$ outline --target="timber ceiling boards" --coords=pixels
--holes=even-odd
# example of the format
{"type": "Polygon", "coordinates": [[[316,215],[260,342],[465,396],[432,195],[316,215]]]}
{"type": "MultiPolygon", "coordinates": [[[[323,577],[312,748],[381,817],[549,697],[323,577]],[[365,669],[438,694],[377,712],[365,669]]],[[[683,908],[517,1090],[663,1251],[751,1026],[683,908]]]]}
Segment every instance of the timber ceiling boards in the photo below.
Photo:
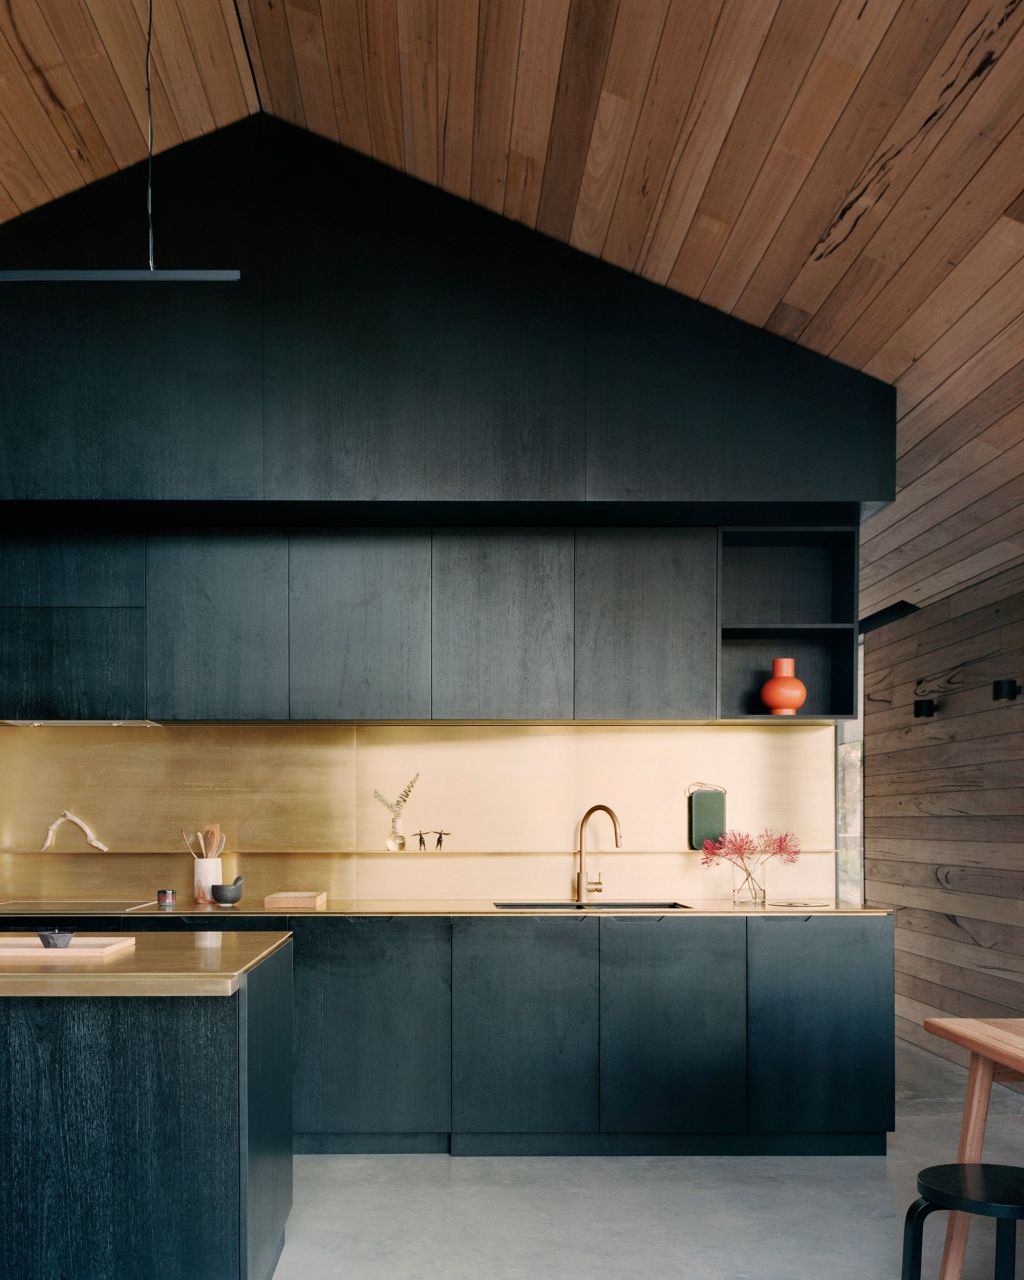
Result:
{"type": "MultiPolygon", "coordinates": [[[[922,605],[1024,558],[1024,0],[156,0],[155,45],[156,146],[161,150],[263,109],[587,251],[898,385],[900,496],[863,528],[862,607],[869,614],[902,598],[922,605]]],[[[0,221],[144,158],[143,65],[145,0],[6,0],[0,7],[0,221]]]]}

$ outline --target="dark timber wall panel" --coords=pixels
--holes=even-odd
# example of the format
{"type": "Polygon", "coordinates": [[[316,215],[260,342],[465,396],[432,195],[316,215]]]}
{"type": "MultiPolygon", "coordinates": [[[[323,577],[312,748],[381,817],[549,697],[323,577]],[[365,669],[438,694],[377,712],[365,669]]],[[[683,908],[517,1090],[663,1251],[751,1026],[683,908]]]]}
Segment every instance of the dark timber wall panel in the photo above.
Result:
{"type": "Polygon", "coordinates": [[[896,1005],[898,1035],[960,1062],[964,1054],[921,1030],[922,1018],[933,1015],[1014,1017],[1024,1015],[1024,863],[1021,858],[1024,815],[1024,702],[993,703],[990,683],[998,677],[1024,678],[1024,571],[1016,567],[868,635],[865,644],[865,809],[868,901],[896,909],[896,1005]],[[914,697],[935,697],[940,705],[934,719],[913,720],[914,697]]]}

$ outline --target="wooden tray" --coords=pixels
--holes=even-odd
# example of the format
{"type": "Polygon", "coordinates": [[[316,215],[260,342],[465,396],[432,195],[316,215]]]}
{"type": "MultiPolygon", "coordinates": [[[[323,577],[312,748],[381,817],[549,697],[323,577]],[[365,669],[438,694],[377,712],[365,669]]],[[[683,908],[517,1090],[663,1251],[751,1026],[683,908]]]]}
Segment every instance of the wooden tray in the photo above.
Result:
{"type": "Polygon", "coordinates": [[[46,948],[35,933],[16,937],[8,936],[0,938],[0,966],[18,962],[58,966],[95,963],[134,951],[136,940],[134,936],[76,936],[72,938],[67,948],[46,948]]]}
{"type": "Polygon", "coordinates": [[[327,896],[326,891],[310,891],[285,891],[272,893],[264,898],[264,909],[273,910],[322,910],[326,908],[327,896]]]}

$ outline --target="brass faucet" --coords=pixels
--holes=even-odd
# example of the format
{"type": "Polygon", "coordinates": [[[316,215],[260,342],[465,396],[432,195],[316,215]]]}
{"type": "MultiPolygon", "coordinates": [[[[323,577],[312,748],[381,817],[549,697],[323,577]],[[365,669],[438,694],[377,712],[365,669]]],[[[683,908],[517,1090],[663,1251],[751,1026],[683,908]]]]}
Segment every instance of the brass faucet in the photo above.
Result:
{"type": "Polygon", "coordinates": [[[588,822],[594,813],[601,811],[606,813],[612,821],[616,848],[621,848],[621,831],[618,817],[610,807],[602,804],[597,804],[588,809],[581,820],[579,828],[578,855],[578,871],[576,879],[576,904],[586,904],[588,892],[600,893],[604,890],[601,875],[593,882],[588,880],[586,868],[586,831],[588,822]]]}

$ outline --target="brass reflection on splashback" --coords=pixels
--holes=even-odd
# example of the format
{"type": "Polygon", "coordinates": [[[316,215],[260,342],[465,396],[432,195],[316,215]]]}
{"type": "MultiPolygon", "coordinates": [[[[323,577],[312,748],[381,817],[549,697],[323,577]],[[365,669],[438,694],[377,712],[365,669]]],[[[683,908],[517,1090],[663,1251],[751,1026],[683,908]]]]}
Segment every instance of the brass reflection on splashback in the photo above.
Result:
{"type": "Polygon", "coordinates": [[[0,847],[17,853],[0,854],[0,889],[6,895],[65,896],[68,876],[86,896],[153,895],[157,887],[177,887],[180,901],[188,896],[191,860],[181,844],[180,830],[218,821],[227,835],[224,878],[245,874],[247,898],[286,888],[326,888],[331,897],[477,897],[495,891],[565,893],[579,816],[594,802],[611,803],[622,819],[624,850],[616,854],[604,833],[595,831],[594,850],[619,890],[727,893],[687,850],[685,787],[700,778],[727,788],[729,825],[795,830],[809,851],[801,875],[827,887],[835,870],[834,730],[830,724],[793,725],[539,724],[323,724],[170,725],[157,728],[52,728],[0,730],[0,847]],[[417,770],[422,776],[403,816],[406,836],[422,828],[451,831],[443,852],[384,854],[389,820],[372,795],[396,793],[417,770]],[[63,808],[82,814],[114,852],[87,851],[65,825],[57,834],[56,853],[38,853],[47,827],[63,808]]]}

